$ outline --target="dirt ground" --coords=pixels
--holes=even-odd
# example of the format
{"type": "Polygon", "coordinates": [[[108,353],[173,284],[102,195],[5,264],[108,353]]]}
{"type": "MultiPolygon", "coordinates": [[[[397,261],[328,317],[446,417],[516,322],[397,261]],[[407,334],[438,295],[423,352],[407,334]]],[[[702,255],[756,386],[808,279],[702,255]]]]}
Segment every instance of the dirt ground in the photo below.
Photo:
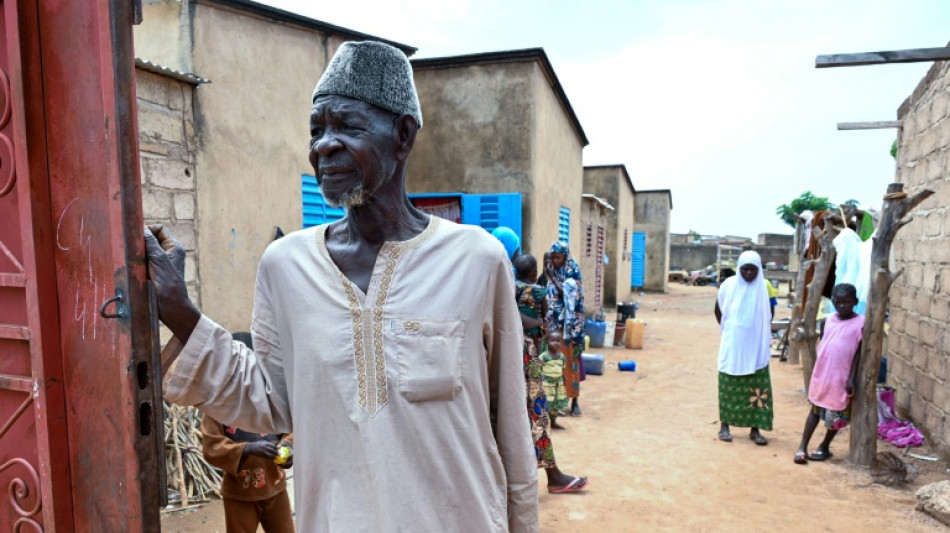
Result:
{"type": "MultiPolygon", "coordinates": [[[[849,431],[842,431],[831,446],[835,456],[824,463],[794,464],[791,460],[799,442],[806,412],[800,369],[774,359],[771,366],[775,403],[774,431],[764,433],[770,440],[769,446],[756,446],[742,429],[733,428],[733,443],[718,442],[717,371],[718,329],[712,314],[716,288],[673,285],[669,294],[643,294],[638,316],[646,321],[644,350],[590,348],[590,352],[604,354],[608,363],[603,376],[589,376],[581,388],[582,417],[562,419],[567,429],[552,434],[559,464],[564,472],[591,477],[590,489],[580,494],[549,494],[543,489],[546,478],[541,472],[540,516],[542,532],[572,531],[597,533],[648,532],[868,531],[934,532],[947,530],[941,524],[914,509],[914,491],[924,484],[950,477],[946,463],[904,458],[921,470],[915,481],[895,489],[872,484],[867,471],[849,467],[847,459],[849,431]],[[635,359],[637,372],[618,372],[617,361],[635,359]]],[[[224,532],[221,503],[216,501],[194,510],[163,514],[163,531],[183,533],[224,532]]],[[[820,427],[812,441],[812,448],[820,441],[824,430],[820,427]]],[[[879,451],[902,452],[880,442],[879,451]]],[[[780,305],[780,316],[787,315],[787,307],[780,305]]],[[[929,454],[924,447],[915,452],[929,454]]]]}

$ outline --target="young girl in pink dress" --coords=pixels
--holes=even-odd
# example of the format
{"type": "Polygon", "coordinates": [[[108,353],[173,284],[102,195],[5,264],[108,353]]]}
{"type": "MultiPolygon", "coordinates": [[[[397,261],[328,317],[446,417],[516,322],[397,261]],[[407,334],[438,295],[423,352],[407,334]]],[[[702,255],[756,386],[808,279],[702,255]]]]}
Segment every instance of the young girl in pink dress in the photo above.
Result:
{"type": "Polygon", "coordinates": [[[808,398],[811,405],[804,429],[802,441],[794,459],[796,464],[806,464],[807,460],[824,461],[832,456],[829,446],[838,431],[846,426],[850,418],[850,399],[853,394],[865,316],[855,314],[854,309],[858,302],[855,286],[843,283],[834,287],[831,298],[837,312],[823,322],[816,361],[809,387],[808,398]],[[808,444],[820,420],[824,420],[827,430],[824,440],[813,453],[807,455],[808,444]]]}

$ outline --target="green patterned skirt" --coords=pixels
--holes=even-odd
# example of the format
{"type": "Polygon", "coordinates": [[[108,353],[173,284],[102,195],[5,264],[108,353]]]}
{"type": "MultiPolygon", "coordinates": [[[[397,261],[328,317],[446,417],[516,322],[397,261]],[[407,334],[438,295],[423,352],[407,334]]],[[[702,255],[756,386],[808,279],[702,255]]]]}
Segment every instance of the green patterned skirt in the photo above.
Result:
{"type": "Polygon", "coordinates": [[[773,413],[773,397],[770,378],[769,367],[767,366],[750,375],[734,376],[719,372],[719,403],[720,421],[731,426],[742,427],[754,427],[763,430],[772,430],[773,413]]]}

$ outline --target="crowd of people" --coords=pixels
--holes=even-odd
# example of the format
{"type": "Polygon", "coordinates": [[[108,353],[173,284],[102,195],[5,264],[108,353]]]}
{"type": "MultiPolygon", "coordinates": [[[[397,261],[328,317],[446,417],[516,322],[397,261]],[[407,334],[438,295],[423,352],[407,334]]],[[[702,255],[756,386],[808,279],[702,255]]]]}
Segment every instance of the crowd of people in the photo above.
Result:
{"type": "Polygon", "coordinates": [[[564,493],[584,491],[588,484],[588,478],[564,474],[558,467],[549,430],[566,428],[556,422],[559,416],[582,416],[579,404],[580,383],[584,378],[581,355],[585,346],[584,331],[584,301],[580,270],[564,243],[556,241],[544,256],[544,273],[539,277],[538,260],[530,254],[518,254],[521,239],[508,227],[498,227],[491,233],[502,242],[511,261],[515,279],[514,296],[518,306],[523,332],[523,366],[525,379],[527,408],[538,467],[546,471],[549,493],[564,493]]]}

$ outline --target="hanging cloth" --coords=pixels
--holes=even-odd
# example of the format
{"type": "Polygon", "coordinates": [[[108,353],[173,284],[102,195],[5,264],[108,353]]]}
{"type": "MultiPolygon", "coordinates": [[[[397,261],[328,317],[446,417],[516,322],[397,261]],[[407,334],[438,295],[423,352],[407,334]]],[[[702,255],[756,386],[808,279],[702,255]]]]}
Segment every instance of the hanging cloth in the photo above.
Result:
{"type": "Polygon", "coordinates": [[[833,241],[836,254],[835,259],[835,284],[847,283],[855,286],[859,303],[855,308],[855,312],[863,315],[866,309],[866,299],[870,277],[870,264],[869,245],[874,241],[862,242],[857,234],[849,228],[843,228],[833,241]]]}
{"type": "Polygon", "coordinates": [[[860,228],[859,235],[862,241],[868,241],[873,234],[875,228],[873,218],[871,214],[866,211],[863,215],[860,228]]]}

